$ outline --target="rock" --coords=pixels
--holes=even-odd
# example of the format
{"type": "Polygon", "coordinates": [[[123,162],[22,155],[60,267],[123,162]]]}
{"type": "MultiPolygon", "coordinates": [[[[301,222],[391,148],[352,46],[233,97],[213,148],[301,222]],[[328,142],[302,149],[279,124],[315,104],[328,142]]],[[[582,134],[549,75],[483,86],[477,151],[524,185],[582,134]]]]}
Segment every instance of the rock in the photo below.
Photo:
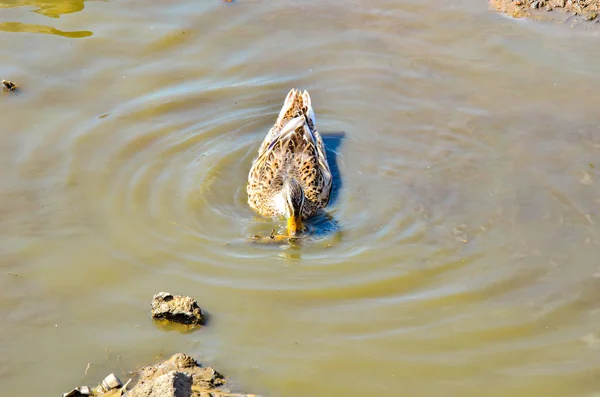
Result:
{"type": "Polygon", "coordinates": [[[20,86],[10,81],[4,80],[2,80],[3,88],[6,91],[15,91],[20,86]]]}
{"type": "Polygon", "coordinates": [[[204,325],[205,321],[205,317],[201,309],[195,300],[192,298],[184,296],[173,296],[172,294],[165,292],[159,292],[153,296],[151,314],[153,319],[163,319],[188,325],[204,325]]]}
{"type": "Polygon", "coordinates": [[[599,25],[593,22],[598,20],[598,15],[600,11],[600,0],[488,0],[492,7],[515,18],[529,18],[536,21],[543,22],[541,21],[563,23],[566,16],[572,27],[580,26],[586,28],[599,25]],[[562,9],[557,13],[540,13],[541,10],[550,11],[555,9],[562,9]]]}
{"type": "Polygon", "coordinates": [[[139,373],[139,382],[127,393],[126,397],[178,397],[182,396],[203,397],[258,397],[253,394],[245,394],[233,393],[225,387],[226,380],[219,372],[209,367],[203,367],[193,358],[183,353],[179,353],[160,363],[142,368],[139,373]]]}
{"type": "Polygon", "coordinates": [[[127,393],[127,397],[191,397],[192,393],[192,377],[186,373],[177,371],[171,371],[152,379],[141,380],[134,388],[127,393]]]}
{"type": "Polygon", "coordinates": [[[188,374],[192,377],[193,385],[203,389],[212,389],[226,384],[224,377],[219,373],[210,367],[202,367],[191,357],[183,353],[179,353],[172,356],[167,360],[158,364],[142,368],[141,373],[141,381],[151,379],[173,371],[180,371],[188,374]]]}
{"type": "Polygon", "coordinates": [[[117,376],[111,373],[104,379],[98,387],[93,389],[86,386],[80,386],[63,395],[63,397],[82,397],[95,396],[118,397],[124,395],[128,397],[260,397],[253,394],[233,393],[225,387],[226,381],[223,375],[209,367],[202,367],[194,358],[179,352],[163,362],[142,368],[134,377],[137,383],[129,391],[127,387],[133,379],[131,379],[123,385],[117,376]]]}
{"type": "Polygon", "coordinates": [[[122,383],[118,377],[113,373],[112,373],[105,377],[105,378],[101,383],[98,388],[100,390],[105,393],[113,389],[120,388],[122,387],[122,383]]]}

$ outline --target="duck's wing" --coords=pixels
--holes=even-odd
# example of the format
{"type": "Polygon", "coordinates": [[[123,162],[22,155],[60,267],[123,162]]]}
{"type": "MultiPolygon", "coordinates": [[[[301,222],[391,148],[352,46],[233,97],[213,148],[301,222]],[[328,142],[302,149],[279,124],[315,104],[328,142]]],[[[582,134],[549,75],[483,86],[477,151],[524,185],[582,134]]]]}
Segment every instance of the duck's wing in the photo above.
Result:
{"type": "Polygon", "coordinates": [[[315,126],[314,112],[310,104],[310,98],[307,92],[305,90],[303,93],[296,89],[291,89],[285,98],[284,103],[273,126],[267,134],[260,147],[259,152],[261,152],[272,143],[274,139],[278,136],[290,121],[297,117],[304,115],[309,120],[311,125],[315,126]]]}
{"type": "Polygon", "coordinates": [[[295,130],[302,126],[304,119],[303,117],[298,117],[289,121],[277,134],[270,142],[263,143],[258,156],[250,168],[248,179],[252,189],[257,190],[278,189],[283,183],[284,173],[289,170],[288,163],[290,148],[294,143],[290,143],[290,138],[295,136],[295,130]]]}

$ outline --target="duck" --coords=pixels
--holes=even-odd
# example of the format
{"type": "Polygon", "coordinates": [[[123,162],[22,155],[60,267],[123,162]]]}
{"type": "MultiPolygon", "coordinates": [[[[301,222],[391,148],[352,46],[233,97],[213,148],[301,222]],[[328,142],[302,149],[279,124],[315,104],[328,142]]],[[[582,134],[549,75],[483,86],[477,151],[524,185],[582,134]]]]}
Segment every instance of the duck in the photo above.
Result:
{"type": "Polygon", "coordinates": [[[256,212],[265,217],[286,219],[286,232],[288,237],[294,237],[305,231],[304,220],[315,215],[329,204],[332,185],[332,174],[327,159],[325,147],[321,136],[316,127],[316,120],[309,93],[294,88],[289,91],[274,124],[260,145],[257,156],[253,161],[248,174],[247,188],[248,204],[256,212]]]}

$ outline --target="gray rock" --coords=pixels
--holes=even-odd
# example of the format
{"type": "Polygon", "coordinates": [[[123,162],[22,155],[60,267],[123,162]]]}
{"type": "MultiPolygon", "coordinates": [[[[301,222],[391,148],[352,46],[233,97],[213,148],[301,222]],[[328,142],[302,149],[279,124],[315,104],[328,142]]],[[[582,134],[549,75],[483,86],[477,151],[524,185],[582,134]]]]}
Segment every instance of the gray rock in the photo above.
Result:
{"type": "Polygon", "coordinates": [[[164,319],[175,322],[190,325],[204,325],[205,321],[205,317],[197,302],[193,298],[184,296],[175,296],[166,292],[159,292],[153,296],[151,314],[153,319],[164,319]]]}
{"type": "Polygon", "coordinates": [[[186,373],[177,371],[172,371],[154,378],[142,380],[132,389],[127,394],[128,397],[191,397],[192,393],[192,377],[186,373]]]}
{"type": "Polygon", "coordinates": [[[177,353],[165,361],[152,366],[144,367],[141,371],[141,380],[149,380],[173,371],[184,372],[190,376],[194,385],[202,389],[213,389],[222,386],[226,383],[224,376],[210,367],[201,367],[194,358],[182,353],[177,353]]]}

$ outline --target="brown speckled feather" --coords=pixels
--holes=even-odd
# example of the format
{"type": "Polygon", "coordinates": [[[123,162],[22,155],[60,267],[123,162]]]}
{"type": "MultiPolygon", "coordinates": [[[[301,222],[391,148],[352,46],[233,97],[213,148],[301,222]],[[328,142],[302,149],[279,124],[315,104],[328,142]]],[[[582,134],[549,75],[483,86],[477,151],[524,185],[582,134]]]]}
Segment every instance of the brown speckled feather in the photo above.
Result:
{"type": "Polygon", "coordinates": [[[260,214],[271,217],[283,215],[280,209],[276,204],[276,196],[280,193],[285,180],[295,178],[300,184],[305,196],[302,217],[306,219],[328,204],[331,190],[332,178],[326,155],[325,149],[322,139],[315,126],[315,118],[308,92],[292,89],[287,96],[285,102],[275,123],[263,141],[249,173],[247,188],[249,205],[260,214]]]}

